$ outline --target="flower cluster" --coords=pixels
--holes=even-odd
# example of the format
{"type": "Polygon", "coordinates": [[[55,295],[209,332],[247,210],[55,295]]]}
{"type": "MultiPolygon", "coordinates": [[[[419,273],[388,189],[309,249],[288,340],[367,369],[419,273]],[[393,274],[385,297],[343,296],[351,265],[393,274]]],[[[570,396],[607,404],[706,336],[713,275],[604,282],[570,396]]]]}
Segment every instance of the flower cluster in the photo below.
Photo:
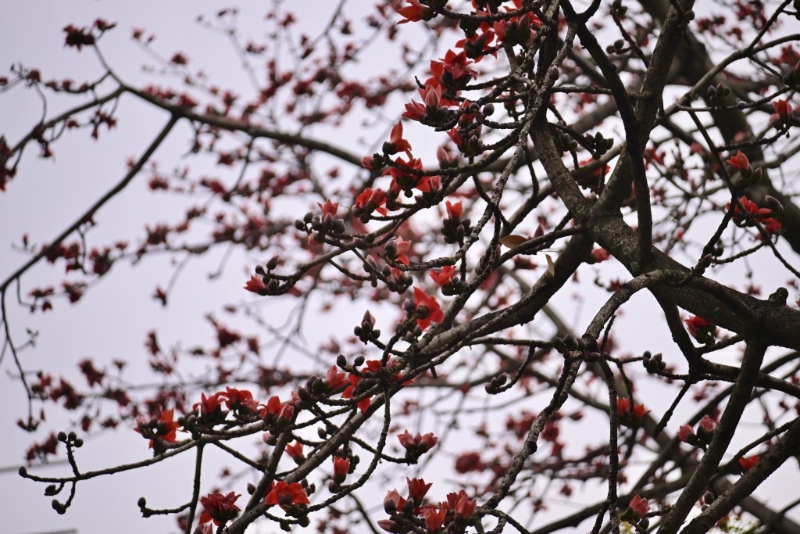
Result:
{"type": "Polygon", "coordinates": [[[384,510],[390,515],[390,519],[378,521],[378,525],[385,531],[397,534],[418,531],[423,527],[430,532],[438,532],[444,525],[448,525],[447,530],[455,534],[463,533],[469,524],[477,506],[477,502],[471,498],[462,490],[457,493],[448,494],[445,501],[441,501],[435,505],[424,503],[424,499],[432,484],[420,479],[407,479],[408,492],[407,498],[403,498],[397,490],[391,490],[384,499],[384,510]]]}

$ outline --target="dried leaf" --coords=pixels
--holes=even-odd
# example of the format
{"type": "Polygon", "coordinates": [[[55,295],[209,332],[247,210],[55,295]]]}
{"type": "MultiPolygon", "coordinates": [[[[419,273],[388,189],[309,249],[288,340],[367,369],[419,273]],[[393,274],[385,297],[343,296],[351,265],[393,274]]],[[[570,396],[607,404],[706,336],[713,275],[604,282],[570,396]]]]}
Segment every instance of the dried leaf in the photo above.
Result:
{"type": "Polygon", "coordinates": [[[513,248],[529,240],[528,238],[518,235],[512,235],[514,234],[505,236],[499,238],[499,242],[503,245],[509,248],[513,248]]]}
{"type": "Polygon", "coordinates": [[[547,260],[547,264],[548,272],[553,276],[555,276],[555,266],[554,262],[549,254],[545,254],[546,260],[547,260]]]}

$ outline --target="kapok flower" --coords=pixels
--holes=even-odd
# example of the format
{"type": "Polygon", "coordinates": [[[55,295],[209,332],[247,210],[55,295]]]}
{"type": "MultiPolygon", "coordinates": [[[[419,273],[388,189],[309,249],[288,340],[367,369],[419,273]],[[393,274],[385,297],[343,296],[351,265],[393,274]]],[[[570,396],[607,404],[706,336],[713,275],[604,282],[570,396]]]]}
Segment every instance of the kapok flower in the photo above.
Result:
{"type": "Polygon", "coordinates": [[[460,90],[472,79],[477,78],[478,73],[469,67],[472,63],[467,57],[463,50],[457,54],[453,50],[448,50],[442,61],[431,61],[430,68],[433,77],[445,88],[453,90],[460,90]]]}
{"type": "Polygon", "coordinates": [[[638,516],[637,519],[644,517],[648,513],[650,509],[647,499],[642,498],[641,496],[637,494],[631,500],[629,505],[633,512],[638,516]]]}
{"type": "Polygon", "coordinates": [[[317,203],[321,210],[323,218],[327,215],[331,215],[331,217],[335,217],[337,215],[339,204],[335,203],[329,199],[323,204],[317,203]]]}
{"type": "Polygon", "coordinates": [[[303,449],[303,444],[300,442],[294,442],[296,443],[286,445],[285,450],[288,455],[299,465],[305,460],[303,449]]]}
{"type": "Polygon", "coordinates": [[[620,419],[620,423],[627,426],[631,426],[639,422],[649,411],[641,404],[634,403],[631,410],[631,402],[629,398],[617,398],[617,413],[620,419]]]}
{"type": "Polygon", "coordinates": [[[698,316],[694,316],[684,321],[690,333],[698,342],[705,344],[712,343],[716,335],[717,328],[714,324],[698,316]]]}
{"type": "Polygon", "coordinates": [[[203,393],[201,393],[201,402],[194,404],[193,409],[200,409],[200,422],[209,423],[219,422],[225,419],[227,411],[222,410],[222,403],[225,397],[222,393],[217,393],[208,397],[203,393]]]}
{"type": "MultiPolygon", "coordinates": [[[[738,205],[734,205],[734,210],[732,218],[735,223],[740,226],[755,226],[754,220],[758,220],[769,234],[774,234],[778,232],[782,229],[782,224],[771,216],[775,213],[769,208],[760,208],[757,204],[746,197],[743,196],[739,198],[739,202],[746,212],[742,212],[738,205]]],[[[725,208],[730,210],[730,203],[728,203],[725,208]]]]}
{"type": "Polygon", "coordinates": [[[423,20],[430,20],[434,14],[430,9],[419,2],[419,0],[407,0],[409,5],[394,10],[405,18],[397,23],[402,24],[410,22],[417,22],[423,20]]]}
{"type": "Polygon", "coordinates": [[[356,216],[360,216],[362,214],[370,214],[375,211],[384,216],[387,214],[386,209],[381,206],[385,205],[387,199],[385,191],[379,188],[374,190],[367,188],[355,199],[355,207],[362,212],[356,216]]]}
{"type": "Polygon", "coordinates": [[[599,263],[605,261],[609,259],[609,254],[605,249],[601,248],[597,248],[592,250],[591,254],[594,261],[594,263],[599,263]]]}
{"type": "Polygon", "coordinates": [[[435,532],[443,526],[446,517],[447,509],[440,504],[437,508],[426,508],[423,512],[426,527],[429,532],[435,532]]]}
{"type": "Polygon", "coordinates": [[[453,203],[446,201],[446,211],[449,219],[460,220],[463,213],[463,206],[461,201],[453,203]]]}
{"type": "MultiPolygon", "coordinates": [[[[135,431],[141,433],[146,437],[154,436],[167,443],[175,443],[177,440],[177,430],[180,425],[174,421],[174,411],[171,409],[162,412],[158,417],[155,428],[152,428],[152,423],[139,422],[135,431]]],[[[154,439],[149,440],[149,448],[153,448],[154,444],[154,439]]]]}
{"type": "Polygon", "coordinates": [[[679,429],[678,433],[678,437],[680,441],[688,443],[691,438],[695,436],[693,428],[689,425],[682,425],[679,429]]]}
{"type": "Polygon", "coordinates": [[[409,491],[408,495],[408,499],[414,501],[415,504],[419,505],[426,494],[432,485],[432,483],[427,483],[422,479],[416,479],[418,478],[411,479],[407,478],[407,483],[409,491]]]}
{"type": "Polygon", "coordinates": [[[265,504],[269,506],[278,504],[282,507],[305,504],[306,505],[310,503],[304,488],[300,483],[296,482],[288,483],[284,481],[278,481],[267,495],[265,499],[265,504]]]}
{"type": "Polygon", "coordinates": [[[709,434],[713,433],[717,426],[717,422],[713,419],[707,415],[699,421],[698,426],[698,431],[702,431],[709,434]]]}
{"type": "Polygon", "coordinates": [[[330,367],[326,375],[325,381],[327,386],[327,391],[334,391],[338,389],[343,385],[348,383],[347,377],[344,372],[339,372],[339,371],[336,365],[330,367]]]}
{"type": "Polygon", "coordinates": [[[738,462],[741,467],[744,471],[748,471],[752,468],[758,463],[759,459],[759,455],[751,455],[753,456],[739,458],[738,462]]]}
{"type": "Polygon", "coordinates": [[[415,312],[418,326],[423,330],[427,329],[432,322],[441,323],[444,319],[444,315],[435,297],[426,295],[420,288],[414,288],[415,312]]]}
{"type": "Polygon", "coordinates": [[[736,155],[725,161],[731,166],[740,171],[750,170],[750,163],[746,155],[739,150],[736,155]]]}
{"type": "Polygon", "coordinates": [[[386,257],[396,261],[405,265],[409,265],[410,262],[408,257],[405,253],[411,248],[411,241],[405,240],[401,237],[396,237],[389,241],[385,247],[386,257]]]}
{"type": "Polygon", "coordinates": [[[247,282],[244,288],[249,291],[260,294],[265,291],[267,287],[263,280],[260,276],[256,275],[252,275],[250,279],[247,282]]]}
{"type": "Polygon", "coordinates": [[[342,484],[346,478],[349,472],[350,464],[350,458],[344,458],[337,456],[333,456],[333,477],[334,481],[338,484],[342,484]]]}
{"type": "Polygon", "coordinates": [[[231,492],[227,494],[223,494],[219,492],[215,492],[199,499],[205,509],[198,519],[201,525],[213,520],[214,525],[220,526],[233,519],[238,515],[240,508],[235,505],[236,500],[242,495],[231,492]]]}
{"type": "Polygon", "coordinates": [[[435,193],[441,189],[441,180],[440,176],[437,175],[433,176],[424,176],[420,179],[416,185],[416,189],[424,193],[435,193]]]}
{"type": "MultiPolygon", "coordinates": [[[[382,364],[380,360],[370,360],[365,363],[366,369],[362,369],[360,374],[348,373],[348,379],[351,383],[342,393],[342,399],[349,399],[354,397],[356,388],[365,372],[377,372],[382,368],[382,364]]],[[[358,402],[358,409],[365,413],[371,404],[371,398],[368,397],[358,402]]]]}
{"type": "Polygon", "coordinates": [[[399,434],[398,437],[400,443],[406,450],[406,456],[407,458],[411,457],[416,458],[425,453],[437,444],[438,438],[431,433],[422,434],[418,433],[413,437],[406,429],[403,434],[399,434]]]}
{"type": "Polygon", "coordinates": [[[402,122],[398,122],[393,127],[391,131],[389,141],[383,145],[383,151],[388,154],[392,155],[398,152],[405,152],[411,158],[411,145],[407,140],[403,138],[403,129],[402,122]]]}
{"type": "Polygon", "coordinates": [[[228,410],[238,411],[243,414],[257,412],[258,404],[253,397],[252,393],[248,390],[240,390],[236,388],[226,387],[226,391],[223,393],[228,410]]]}
{"type": "Polygon", "coordinates": [[[454,511],[457,517],[463,520],[468,519],[472,516],[477,506],[477,502],[469,498],[464,490],[461,490],[457,493],[449,493],[447,496],[447,504],[448,508],[454,511]]]}
{"type": "Polygon", "coordinates": [[[456,271],[456,267],[452,265],[447,266],[443,266],[441,270],[437,271],[433,270],[429,272],[429,275],[438,286],[443,287],[452,282],[456,271]]]}

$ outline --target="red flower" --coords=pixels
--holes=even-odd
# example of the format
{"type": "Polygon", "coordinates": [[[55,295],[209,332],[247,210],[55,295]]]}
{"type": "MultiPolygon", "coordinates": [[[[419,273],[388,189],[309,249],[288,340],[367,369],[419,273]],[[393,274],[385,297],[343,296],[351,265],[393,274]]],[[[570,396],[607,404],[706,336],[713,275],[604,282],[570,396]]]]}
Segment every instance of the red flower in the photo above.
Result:
{"type": "Polygon", "coordinates": [[[410,5],[394,10],[399,14],[405,18],[397,23],[402,24],[409,22],[415,22],[423,20],[429,20],[432,18],[433,14],[429,8],[423,5],[417,0],[406,0],[410,5]]]}
{"type": "Polygon", "coordinates": [[[389,241],[386,247],[387,257],[405,265],[409,265],[409,259],[405,253],[410,249],[412,242],[405,240],[401,237],[396,237],[389,241]]]}
{"type": "Polygon", "coordinates": [[[326,377],[327,389],[332,391],[340,388],[340,387],[348,382],[347,378],[345,373],[339,372],[337,366],[333,365],[327,372],[326,377]]]}
{"type": "Polygon", "coordinates": [[[778,100],[772,103],[774,109],[777,114],[781,116],[790,115],[792,112],[792,107],[790,103],[786,100],[778,100]]]}
{"type": "Polygon", "coordinates": [[[440,271],[435,271],[433,270],[429,272],[429,275],[438,286],[443,287],[452,282],[456,271],[456,267],[451,265],[452,266],[443,266],[440,271]]]}
{"type": "Polygon", "coordinates": [[[715,420],[706,415],[702,418],[698,424],[698,430],[701,429],[709,434],[714,432],[715,428],[716,428],[717,424],[715,420]]]}
{"type": "MultiPolygon", "coordinates": [[[[154,430],[150,430],[150,425],[147,423],[140,422],[135,430],[140,433],[145,432],[144,436],[149,437],[155,435],[161,440],[168,443],[175,443],[177,440],[176,432],[180,425],[174,421],[174,411],[171,409],[162,412],[157,419],[157,423],[154,430]]],[[[155,441],[151,439],[149,443],[149,448],[153,448],[155,441]]]]}
{"type": "Polygon", "coordinates": [[[426,109],[425,105],[418,102],[412,99],[410,103],[405,103],[405,111],[402,115],[403,118],[407,118],[413,120],[420,121],[424,117],[426,113],[426,109]]]}
{"type": "Polygon", "coordinates": [[[414,288],[415,312],[417,319],[417,323],[420,328],[424,330],[430,326],[431,322],[441,323],[444,318],[444,314],[435,298],[431,296],[427,296],[420,288],[414,288]]]}
{"type": "Polygon", "coordinates": [[[327,215],[331,214],[331,217],[335,217],[338,211],[338,203],[334,203],[329,199],[323,204],[318,203],[318,205],[322,211],[323,219],[327,215]]]}
{"type": "Polygon", "coordinates": [[[413,450],[421,454],[426,452],[436,445],[439,439],[431,433],[422,434],[418,433],[414,437],[406,430],[403,434],[399,434],[398,437],[401,445],[408,450],[413,450]]]}
{"type": "Polygon", "coordinates": [[[412,148],[409,142],[403,138],[403,129],[402,122],[398,122],[393,126],[388,143],[384,145],[384,151],[389,154],[394,154],[398,152],[405,152],[410,158],[412,148]]]}
{"type": "Polygon", "coordinates": [[[303,451],[303,444],[299,442],[295,442],[295,443],[287,445],[285,449],[286,453],[298,464],[302,463],[305,458],[303,451]]]}
{"type": "MultiPolygon", "coordinates": [[[[738,205],[734,206],[733,220],[737,225],[744,226],[755,226],[754,219],[758,220],[769,234],[773,234],[779,232],[782,228],[782,224],[775,219],[769,216],[773,213],[771,209],[767,208],[760,208],[753,202],[744,196],[739,198],[739,202],[745,210],[744,214],[738,205]]],[[[728,203],[725,208],[730,210],[730,203],[728,203]]]]}
{"type": "Polygon", "coordinates": [[[468,82],[471,77],[473,79],[478,77],[478,73],[469,67],[472,63],[467,57],[463,50],[457,54],[451,50],[447,50],[444,59],[440,61],[431,61],[430,68],[434,78],[444,87],[457,90],[463,88],[468,82]]]}
{"type": "Polygon", "coordinates": [[[252,292],[261,294],[261,292],[265,291],[267,287],[263,280],[260,276],[256,275],[252,275],[244,287],[247,290],[252,292]]]}
{"type": "Polygon", "coordinates": [[[621,424],[628,426],[635,424],[645,415],[650,412],[641,404],[633,403],[633,408],[631,411],[631,403],[629,398],[617,398],[617,411],[621,424]]]}
{"type": "Polygon", "coordinates": [[[441,179],[438,175],[436,176],[423,176],[416,185],[416,189],[424,193],[430,193],[435,192],[441,189],[441,179]]]}
{"type": "Polygon", "coordinates": [[[398,510],[402,510],[405,506],[406,500],[401,496],[397,490],[393,489],[387,493],[383,501],[384,509],[387,513],[393,513],[398,510]]]}
{"type": "Polygon", "coordinates": [[[758,463],[759,459],[759,455],[754,455],[752,456],[739,458],[738,462],[744,471],[748,471],[758,463]]]}
{"type": "Polygon", "coordinates": [[[302,485],[297,482],[288,483],[284,481],[279,481],[274,485],[272,489],[267,495],[265,499],[265,504],[269,506],[278,504],[282,507],[293,505],[309,504],[310,502],[302,485]]]}
{"type": "Polygon", "coordinates": [[[250,391],[246,390],[240,390],[236,388],[226,387],[226,391],[222,394],[226,399],[226,405],[229,410],[237,410],[241,412],[257,412],[258,405],[250,391]]]}
{"type": "Polygon", "coordinates": [[[695,435],[693,428],[689,425],[682,425],[679,429],[678,433],[678,437],[680,441],[684,442],[688,442],[689,438],[695,435]]]}
{"type": "Polygon", "coordinates": [[[221,406],[224,397],[221,392],[208,397],[203,393],[201,393],[201,402],[194,404],[193,409],[200,409],[200,415],[202,422],[214,422],[224,420],[225,416],[228,412],[224,411],[221,406]]]}
{"type": "Polygon", "coordinates": [[[421,159],[410,157],[408,162],[399,156],[394,162],[396,166],[386,169],[382,175],[389,175],[393,178],[391,188],[395,190],[409,190],[416,187],[422,177],[413,171],[423,171],[421,159]]]}
{"type": "Polygon", "coordinates": [[[386,194],[383,190],[379,188],[373,191],[371,188],[366,188],[356,199],[355,206],[365,213],[369,214],[376,210],[380,214],[385,216],[387,213],[386,209],[382,207],[386,202],[386,194]]]}
{"type": "Polygon", "coordinates": [[[451,493],[447,495],[447,504],[448,508],[455,511],[456,515],[463,519],[470,518],[473,514],[477,505],[477,501],[469,499],[464,490],[460,490],[459,493],[451,493]]]}
{"type": "Polygon", "coordinates": [[[234,504],[240,495],[233,492],[224,495],[218,492],[215,492],[199,499],[205,510],[200,516],[199,523],[203,524],[213,520],[214,524],[219,526],[236,517],[241,509],[234,504]]]}
{"type": "Polygon", "coordinates": [[[441,505],[436,508],[426,508],[423,512],[426,527],[429,531],[433,532],[439,529],[443,526],[446,515],[447,509],[441,505]]]}
{"type": "Polygon", "coordinates": [[[350,464],[350,458],[344,458],[337,456],[333,456],[333,478],[336,483],[339,484],[343,483],[346,477],[349,472],[350,464]]]}
{"type": "Polygon", "coordinates": [[[697,341],[706,344],[713,342],[717,330],[714,324],[698,316],[694,316],[684,321],[690,333],[697,341]]]}
{"type": "Polygon", "coordinates": [[[592,250],[591,254],[594,259],[594,263],[599,263],[605,261],[609,258],[609,254],[605,249],[601,248],[597,248],[592,250]]]}
{"type": "Polygon", "coordinates": [[[635,514],[640,518],[644,517],[650,509],[649,507],[648,500],[641,497],[637,493],[632,499],[629,505],[635,514]]]}
{"type": "Polygon", "coordinates": [[[725,162],[727,163],[739,171],[750,170],[750,163],[748,159],[745,154],[740,151],[738,151],[736,155],[730,158],[725,162]]]}
{"type": "Polygon", "coordinates": [[[422,502],[422,500],[432,485],[432,483],[425,483],[424,479],[407,479],[407,483],[409,491],[408,498],[418,504],[422,502]]]}
{"type": "Polygon", "coordinates": [[[457,202],[451,204],[451,201],[446,201],[446,209],[448,218],[456,220],[460,220],[462,216],[463,212],[463,208],[461,200],[457,202]]]}
{"type": "MultiPolygon", "coordinates": [[[[363,377],[349,372],[348,380],[350,381],[350,385],[343,391],[342,396],[343,399],[348,399],[353,398],[357,384],[358,384],[363,377]]],[[[381,360],[370,360],[366,362],[367,372],[376,372],[380,370],[382,366],[381,360]]],[[[358,402],[358,407],[362,412],[366,412],[370,405],[371,401],[370,397],[365,398],[358,402]]],[[[361,373],[363,376],[364,370],[362,369],[361,373]]]]}

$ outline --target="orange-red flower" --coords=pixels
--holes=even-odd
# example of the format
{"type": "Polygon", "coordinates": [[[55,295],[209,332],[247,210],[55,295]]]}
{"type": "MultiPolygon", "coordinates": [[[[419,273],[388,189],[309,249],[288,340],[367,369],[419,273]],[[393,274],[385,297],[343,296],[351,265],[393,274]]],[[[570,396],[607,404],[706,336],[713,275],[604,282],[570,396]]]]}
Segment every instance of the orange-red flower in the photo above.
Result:
{"type": "Polygon", "coordinates": [[[426,295],[425,292],[418,288],[414,288],[415,312],[417,319],[417,323],[420,328],[424,330],[428,328],[432,322],[441,323],[444,319],[444,315],[435,297],[426,295]]]}
{"type": "Polygon", "coordinates": [[[461,201],[453,203],[446,201],[446,209],[448,218],[456,220],[460,220],[462,216],[463,212],[463,206],[461,201]]]}
{"type": "Polygon", "coordinates": [[[409,491],[408,495],[408,499],[413,501],[417,504],[420,504],[432,485],[432,483],[427,483],[422,479],[416,479],[418,478],[411,479],[407,478],[407,483],[409,491]]]}
{"type": "Polygon", "coordinates": [[[385,192],[380,188],[373,190],[371,188],[367,188],[355,199],[355,206],[365,213],[369,214],[376,210],[380,214],[385,216],[387,213],[386,209],[382,207],[386,202],[387,198],[385,192]]]}
{"type": "Polygon", "coordinates": [[[398,122],[393,126],[388,143],[384,145],[384,151],[389,154],[394,154],[398,152],[405,152],[410,158],[412,148],[409,142],[403,138],[403,129],[402,122],[398,122]]]}
{"type": "Polygon", "coordinates": [[[402,24],[410,22],[417,22],[423,20],[430,20],[433,15],[432,11],[427,7],[420,3],[419,0],[407,0],[409,5],[394,10],[405,18],[397,23],[402,24]]]}
{"type": "Polygon", "coordinates": [[[346,478],[349,471],[350,465],[350,458],[344,458],[337,456],[333,456],[333,478],[335,483],[339,484],[343,483],[346,478]]]}
{"type": "Polygon", "coordinates": [[[684,321],[690,333],[695,339],[701,343],[707,344],[713,342],[717,329],[714,324],[698,316],[694,316],[684,321]]]}
{"type": "MultiPolygon", "coordinates": [[[[168,443],[175,443],[177,440],[176,432],[180,425],[174,419],[174,411],[171,409],[162,412],[158,417],[155,428],[151,428],[151,424],[140,421],[135,431],[141,433],[146,437],[156,436],[161,440],[168,443]]],[[[149,440],[149,447],[153,449],[154,443],[154,439],[149,440]]]]}
{"type": "Polygon", "coordinates": [[[282,507],[294,505],[309,504],[310,502],[302,485],[297,482],[288,483],[284,481],[280,481],[275,483],[271,490],[267,495],[265,499],[265,504],[269,506],[278,504],[282,507]]]}
{"type": "Polygon", "coordinates": [[[759,459],[758,455],[754,455],[752,456],[739,458],[738,462],[744,471],[748,471],[758,463],[759,459]]]}
{"type": "Polygon", "coordinates": [[[252,275],[244,287],[247,290],[256,293],[260,293],[266,290],[267,287],[263,280],[260,276],[256,275],[252,275]]]}
{"type": "Polygon", "coordinates": [[[635,514],[640,518],[644,517],[650,509],[647,499],[642,498],[641,496],[637,494],[631,500],[629,505],[635,514]]]}
{"type": "Polygon", "coordinates": [[[429,275],[438,286],[443,287],[452,282],[456,271],[456,267],[452,265],[448,266],[443,266],[441,270],[437,271],[433,270],[429,272],[429,275]]]}
{"type": "Polygon", "coordinates": [[[725,162],[727,163],[739,171],[750,170],[750,163],[746,155],[739,150],[736,155],[730,158],[725,162]]]}
{"type": "MultiPolygon", "coordinates": [[[[769,234],[774,234],[780,232],[782,228],[782,224],[777,220],[772,217],[773,211],[768,208],[760,208],[757,204],[746,197],[743,196],[739,198],[739,202],[744,209],[744,213],[738,205],[734,205],[733,220],[738,226],[754,226],[757,219],[769,234]]],[[[728,203],[725,209],[730,209],[730,203],[728,203]]]]}
{"type": "Polygon", "coordinates": [[[631,402],[629,398],[617,398],[617,411],[621,424],[631,426],[635,424],[650,411],[641,404],[634,403],[631,410],[631,402]]]}
{"type": "Polygon", "coordinates": [[[234,518],[238,515],[240,508],[235,505],[236,500],[242,495],[231,492],[227,494],[223,494],[219,492],[215,492],[199,499],[205,509],[199,519],[199,523],[203,524],[213,520],[214,525],[219,526],[234,518]]]}
{"type": "Polygon", "coordinates": [[[286,453],[298,464],[302,463],[305,458],[303,450],[303,444],[300,442],[295,442],[295,443],[287,445],[285,449],[286,453]]]}

